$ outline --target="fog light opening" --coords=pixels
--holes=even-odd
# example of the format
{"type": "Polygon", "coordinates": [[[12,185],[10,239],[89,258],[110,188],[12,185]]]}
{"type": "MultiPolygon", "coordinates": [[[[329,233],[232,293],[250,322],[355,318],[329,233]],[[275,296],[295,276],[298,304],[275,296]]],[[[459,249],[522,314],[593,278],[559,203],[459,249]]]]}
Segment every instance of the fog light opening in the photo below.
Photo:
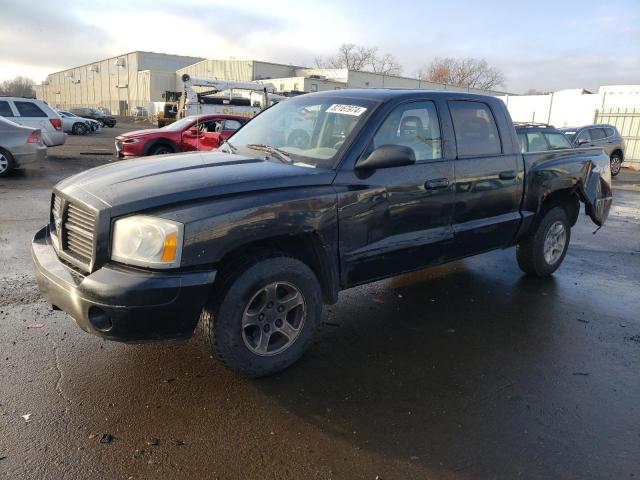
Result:
{"type": "Polygon", "coordinates": [[[93,306],[89,309],[88,314],[89,319],[92,325],[98,330],[103,332],[107,332],[112,329],[113,325],[111,320],[109,316],[101,308],[93,306]]]}

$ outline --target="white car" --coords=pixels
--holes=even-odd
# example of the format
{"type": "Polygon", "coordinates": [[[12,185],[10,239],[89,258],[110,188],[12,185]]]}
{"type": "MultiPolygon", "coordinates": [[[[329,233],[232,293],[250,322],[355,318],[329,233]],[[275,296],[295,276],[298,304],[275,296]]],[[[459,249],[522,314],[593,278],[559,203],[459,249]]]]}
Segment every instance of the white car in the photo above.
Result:
{"type": "Polygon", "coordinates": [[[42,139],[45,145],[49,147],[64,144],[66,140],[66,135],[63,130],[62,117],[43,101],[29,98],[0,96],[0,116],[4,117],[18,124],[42,130],[41,131],[42,139]]]}
{"type": "Polygon", "coordinates": [[[55,111],[60,115],[62,119],[63,131],[67,133],[71,133],[77,135],[84,135],[94,130],[93,129],[90,120],[82,118],[70,113],[71,112],[59,111],[55,111]]]}

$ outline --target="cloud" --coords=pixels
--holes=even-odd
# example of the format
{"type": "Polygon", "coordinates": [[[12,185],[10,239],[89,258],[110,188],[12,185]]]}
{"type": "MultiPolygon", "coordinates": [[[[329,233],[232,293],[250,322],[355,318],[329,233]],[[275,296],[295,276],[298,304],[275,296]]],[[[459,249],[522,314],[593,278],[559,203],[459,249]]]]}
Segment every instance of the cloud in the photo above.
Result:
{"type": "Polygon", "coordinates": [[[101,57],[112,55],[110,47],[114,39],[106,30],[83,22],[73,15],[67,3],[63,1],[49,2],[40,2],[36,7],[28,2],[17,0],[4,0],[2,7],[2,29],[0,29],[0,57],[3,62],[32,65],[75,65],[87,63],[101,57]]]}

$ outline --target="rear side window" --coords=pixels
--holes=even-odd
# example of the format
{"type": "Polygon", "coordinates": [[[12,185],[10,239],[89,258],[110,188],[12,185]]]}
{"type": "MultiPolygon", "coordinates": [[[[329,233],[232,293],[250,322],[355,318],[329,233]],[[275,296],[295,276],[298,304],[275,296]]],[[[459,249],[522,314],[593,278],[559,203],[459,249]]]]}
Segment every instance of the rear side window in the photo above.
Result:
{"type": "Polygon", "coordinates": [[[12,110],[8,102],[6,101],[0,101],[0,116],[7,117],[14,117],[13,111],[12,110]]]}
{"type": "Polygon", "coordinates": [[[560,149],[571,148],[570,143],[564,135],[560,133],[545,133],[545,137],[546,137],[550,145],[550,149],[560,149]]]}
{"type": "Polygon", "coordinates": [[[35,104],[31,102],[15,101],[15,105],[21,117],[42,117],[46,118],[48,115],[39,107],[35,104]]]}
{"type": "Polygon", "coordinates": [[[454,126],[458,155],[458,157],[468,157],[500,154],[502,151],[500,139],[496,123],[490,108],[484,103],[472,101],[450,101],[449,105],[454,126]]]}
{"type": "Polygon", "coordinates": [[[528,147],[527,152],[536,152],[543,151],[547,150],[547,144],[543,136],[540,132],[527,132],[528,147]]]}
{"type": "Polygon", "coordinates": [[[592,141],[595,141],[600,140],[606,137],[605,130],[602,128],[593,128],[589,130],[590,136],[592,141]]]}
{"type": "Polygon", "coordinates": [[[383,145],[399,145],[409,147],[414,151],[417,162],[432,160],[441,158],[441,141],[438,117],[434,103],[429,101],[415,102],[400,105],[394,109],[384,121],[376,133],[373,140],[373,148],[377,148],[383,145]]]}

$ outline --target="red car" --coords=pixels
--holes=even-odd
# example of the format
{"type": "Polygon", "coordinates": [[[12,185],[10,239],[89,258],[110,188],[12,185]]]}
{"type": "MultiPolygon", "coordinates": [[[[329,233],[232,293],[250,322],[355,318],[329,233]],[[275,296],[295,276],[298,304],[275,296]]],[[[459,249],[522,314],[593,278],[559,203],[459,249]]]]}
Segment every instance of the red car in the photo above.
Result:
{"type": "Polygon", "coordinates": [[[120,158],[146,156],[198,150],[212,150],[217,148],[249,119],[244,117],[224,115],[201,115],[186,117],[162,128],[133,131],[116,137],[115,142],[116,155],[120,158]]]}

